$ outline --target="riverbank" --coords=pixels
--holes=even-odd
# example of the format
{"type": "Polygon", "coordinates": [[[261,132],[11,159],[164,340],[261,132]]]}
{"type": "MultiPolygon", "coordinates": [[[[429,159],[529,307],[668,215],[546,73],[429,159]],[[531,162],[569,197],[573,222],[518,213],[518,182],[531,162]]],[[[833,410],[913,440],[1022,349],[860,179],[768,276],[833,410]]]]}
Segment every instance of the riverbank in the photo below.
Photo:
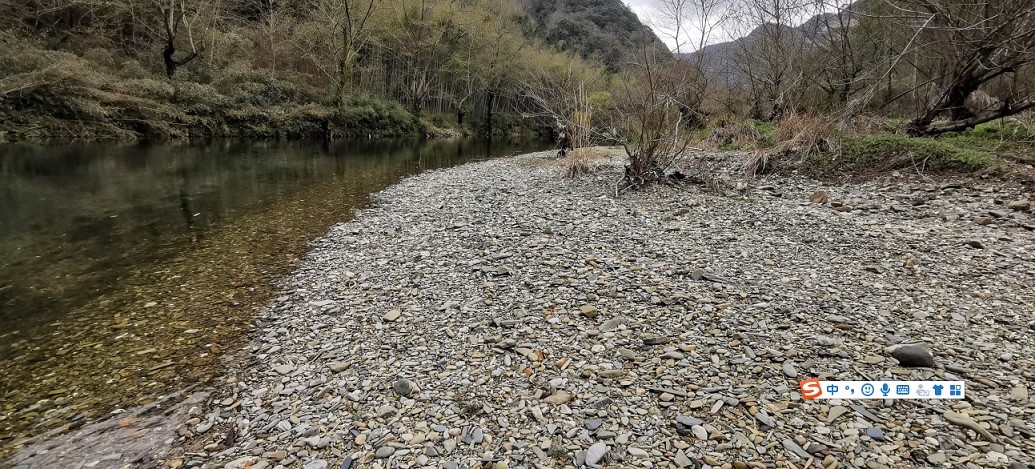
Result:
{"type": "MultiPolygon", "coordinates": [[[[1028,398],[1035,347],[1032,336],[1035,259],[1029,188],[1005,182],[925,182],[896,176],[844,187],[775,176],[752,182],[736,179],[725,154],[712,154],[706,163],[726,173],[706,186],[658,187],[614,198],[612,185],[622,170],[619,160],[598,161],[592,174],[569,181],[560,162],[540,153],[423,173],[375,195],[374,206],[317,240],[274,300],[255,319],[254,341],[237,368],[217,382],[206,405],[191,409],[177,431],[183,438],[160,462],[171,467],[475,467],[555,467],[593,463],[609,466],[695,467],[701,465],[801,467],[810,457],[825,467],[1032,463],[1035,407],[1028,398]],[[832,379],[965,379],[968,385],[966,402],[801,401],[797,381],[810,376],[832,379]],[[934,351],[934,368],[904,368],[891,358],[889,347],[916,342],[934,351]]],[[[15,462],[61,462],[27,450],[15,462]]]]}

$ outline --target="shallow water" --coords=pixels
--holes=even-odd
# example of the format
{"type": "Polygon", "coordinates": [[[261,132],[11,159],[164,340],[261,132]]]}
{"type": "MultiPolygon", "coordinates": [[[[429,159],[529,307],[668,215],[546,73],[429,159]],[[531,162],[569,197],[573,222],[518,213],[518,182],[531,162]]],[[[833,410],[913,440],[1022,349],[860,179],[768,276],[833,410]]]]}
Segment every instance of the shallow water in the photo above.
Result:
{"type": "Polygon", "coordinates": [[[417,141],[307,142],[224,142],[202,145],[128,145],[0,146],[0,407],[0,445],[7,446],[19,438],[68,423],[76,425],[121,406],[137,405],[163,392],[211,379],[223,364],[219,358],[248,340],[242,337],[254,310],[268,300],[274,280],[286,273],[305,250],[306,243],[337,222],[345,220],[375,192],[409,174],[478,159],[543,149],[541,141],[417,141]]]}

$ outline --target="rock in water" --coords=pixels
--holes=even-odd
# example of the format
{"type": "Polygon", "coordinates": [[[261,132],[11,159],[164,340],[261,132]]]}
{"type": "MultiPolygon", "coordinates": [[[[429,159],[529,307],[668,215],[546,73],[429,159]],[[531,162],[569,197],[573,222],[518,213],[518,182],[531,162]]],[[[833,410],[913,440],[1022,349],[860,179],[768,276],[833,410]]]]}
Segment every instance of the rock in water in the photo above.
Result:
{"type": "Polygon", "coordinates": [[[934,356],[927,350],[917,346],[903,346],[895,349],[891,353],[892,357],[896,359],[903,367],[934,367],[934,356]]]}
{"type": "Polygon", "coordinates": [[[594,444],[587,450],[585,462],[588,465],[594,465],[600,462],[607,453],[609,449],[605,443],[601,442],[598,442],[594,444]]]}

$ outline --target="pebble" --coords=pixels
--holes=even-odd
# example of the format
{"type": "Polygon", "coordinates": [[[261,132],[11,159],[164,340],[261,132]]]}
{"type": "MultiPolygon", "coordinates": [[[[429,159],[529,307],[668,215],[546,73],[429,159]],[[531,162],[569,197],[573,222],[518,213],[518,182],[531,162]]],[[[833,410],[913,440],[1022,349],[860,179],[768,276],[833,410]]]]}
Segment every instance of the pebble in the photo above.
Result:
{"type": "Polygon", "coordinates": [[[934,367],[934,356],[928,351],[920,347],[907,345],[894,349],[891,354],[903,367],[934,367]]]}
{"type": "Polygon", "coordinates": [[[326,469],[328,466],[328,461],[321,459],[315,459],[308,462],[303,465],[303,469],[326,469]]]}
{"type": "Polygon", "coordinates": [[[383,317],[383,321],[393,322],[401,317],[401,310],[397,309],[393,309],[385,314],[383,317]]]}
{"type": "Polygon", "coordinates": [[[586,465],[594,465],[599,463],[609,451],[609,447],[603,442],[597,442],[588,448],[586,452],[585,461],[586,465]]]}
{"type": "MultiPolygon", "coordinates": [[[[1031,215],[1011,209],[989,226],[970,221],[1023,196],[1020,187],[981,179],[956,187],[907,175],[834,185],[794,175],[766,175],[763,181],[746,180],[731,159],[693,153],[716,179],[707,185],[662,186],[613,196],[624,163],[603,159],[597,171],[566,180],[556,160],[533,155],[480,162],[410,177],[376,195],[358,217],[330,228],[284,282],[283,299],[256,313],[255,342],[241,349],[252,360],[215,381],[216,395],[174,441],[192,453],[182,467],[213,467],[257,454],[285,468],[352,457],[356,467],[537,468],[589,465],[613,467],[776,467],[861,466],[893,468],[931,464],[969,466],[1035,462],[1026,440],[1035,429],[1024,417],[1035,412],[1026,394],[1034,348],[1029,301],[1035,292],[1035,232],[1014,225],[1031,215]],[[906,402],[801,400],[797,380],[813,374],[821,379],[966,379],[968,400],[906,402]],[[847,209],[844,213],[808,203],[808,195],[819,190],[847,209]],[[734,189],[757,184],[777,186],[783,198],[734,189]],[[317,301],[332,301],[338,315],[311,306],[317,301]],[[235,441],[224,449],[226,427],[240,430],[235,441]],[[211,415],[211,430],[193,433],[211,415]],[[984,251],[964,244],[979,239],[984,251]]],[[[53,399],[32,411],[54,412],[53,399]]]]}

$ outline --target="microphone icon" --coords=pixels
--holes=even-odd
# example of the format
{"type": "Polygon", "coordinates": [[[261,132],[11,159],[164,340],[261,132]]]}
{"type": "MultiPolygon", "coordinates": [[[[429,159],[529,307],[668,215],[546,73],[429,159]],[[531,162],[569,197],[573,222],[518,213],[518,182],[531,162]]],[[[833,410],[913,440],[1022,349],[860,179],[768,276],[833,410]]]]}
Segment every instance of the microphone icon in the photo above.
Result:
{"type": "Polygon", "coordinates": [[[885,383],[881,386],[880,390],[883,396],[887,397],[891,390],[888,384],[886,383],[885,383]]]}

